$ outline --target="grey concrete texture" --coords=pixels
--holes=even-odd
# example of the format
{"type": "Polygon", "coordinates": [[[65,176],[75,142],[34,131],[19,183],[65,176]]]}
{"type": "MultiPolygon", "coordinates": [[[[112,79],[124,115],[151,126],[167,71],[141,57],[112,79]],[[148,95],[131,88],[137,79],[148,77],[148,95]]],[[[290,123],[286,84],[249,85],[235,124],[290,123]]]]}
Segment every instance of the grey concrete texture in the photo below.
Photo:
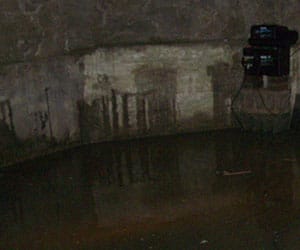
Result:
{"type": "Polygon", "coordinates": [[[56,60],[34,63],[17,64],[5,68],[0,78],[1,86],[0,92],[1,114],[1,119],[16,137],[22,140],[24,139],[42,137],[52,138],[69,139],[74,133],[78,135],[77,126],[76,100],[81,99],[81,92],[80,90],[83,77],[75,63],[74,58],[65,57],[56,60]]]}
{"type": "Polygon", "coordinates": [[[4,67],[0,78],[1,90],[0,88],[1,119],[9,131],[21,140],[42,138],[68,142],[80,141],[89,143],[120,138],[140,137],[221,128],[232,127],[230,108],[230,99],[238,87],[242,78],[242,69],[239,61],[240,55],[239,47],[208,45],[171,46],[139,46],[127,48],[103,48],[81,57],[70,56],[31,63],[23,63],[4,67]]]}
{"type": "Polygon", "coordinates": [[[257,0],[252,1],[242,0],[234,0],[226,1],[214,0],[210,1],[204,0],[129,0],[89,0],[83,1],[71,0],[1,0],[0,19],[0,63],[9,63],[30,60],[36,58],[53,56],[71,53],[77,53],[83,50],[104,45],[132,43],[155,43],[185,41],[191,42],[195,41],[228,40],[246,40],[251,25],[261,23],[274,23],[283,24],[299,30],[299,11],[300,5],[299,1],[293,0],[286,1],[280,0],[273,1],[257,0]]]}

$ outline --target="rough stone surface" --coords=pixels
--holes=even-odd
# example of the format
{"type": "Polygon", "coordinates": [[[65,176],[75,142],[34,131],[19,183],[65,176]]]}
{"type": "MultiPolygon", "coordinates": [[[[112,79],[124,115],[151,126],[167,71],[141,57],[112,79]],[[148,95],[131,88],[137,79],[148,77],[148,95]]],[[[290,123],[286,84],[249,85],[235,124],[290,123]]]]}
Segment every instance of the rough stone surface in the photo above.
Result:
{"type": "Polygon", "coordinates": [[[0,19],[0,32],[1,36],[0,49],[0,61],[6,63],[22,60],[30,60],[37,57],[44,57],[73,52],[105,44],[142,43],[188,41],[232,40],[239,39],[245,40],[248,36],[249,27],[256,23],[273,23],[286,24],[299,29],[299,19],[298,14],[300,6],[299,2],[295,0],[284,1],[280,0],[267,1],[259,0],[250,1],[244,0],[234,0],[226,1],[214,0],[210,1],[204,0],[178,0],[174,1],[150,0],[88,0],[84,1],[74,0],[1,0],[0,19]]]}

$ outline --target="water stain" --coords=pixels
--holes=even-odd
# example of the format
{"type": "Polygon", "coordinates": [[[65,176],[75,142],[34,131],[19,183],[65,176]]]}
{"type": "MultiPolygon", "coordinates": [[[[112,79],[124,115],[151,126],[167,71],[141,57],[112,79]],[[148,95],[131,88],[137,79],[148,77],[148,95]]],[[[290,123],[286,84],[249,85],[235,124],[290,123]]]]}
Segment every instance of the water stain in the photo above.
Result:
{"type": "Polygon", "coordinates": [[[137,106],[138,113],[137,118],[140,131],[150,130],[150,132],[167,131],[176,125],[176,110],[175,106],[177,81],[177,71],[174,69],[165,67],[159,68],[152,67],[145,65],[135,71],[135,80],[138,91],[141,95],[138,99],[137,106]],[[147,126],[147,119],[149,124],[147,126]]]}
{"type": "Polygon", "coordinates": [[[14,134],[15,134],[15,129],[13,119],[13,114],[10,102],[9,100],[5,100],[5,101],[0,102],[0,112],[1,118],[0,118],[3,123],[7,124],[8,127],[10,131],[14,134]]]}
{"type": "Polygon", "coordinates": [[[144,96],[138,96],[137,101],[137,125],[140,133],[146,133],[148,129],[147,123],[146,112],[146,101],[144,96]]]}
{"type": "MultiPolygon", "coordinates": [[[[90,105],[84,101],[78,101],[79,118],[80,136],[82,142],[86,143],[99,140],[101,139],[110,138],[113,132],[117,128],[117,124],[113,126],[111,122],[112,116],[110,109],[110,100],[108,96],[102,96],[102,97],[93,101],[91,105],[90,105]]],[[[116,122],[115,117],[114,119],[114,125],[116,122]]]]}
{"type": "Polygon", "coordinates": [[[115,91],[116,90],[112,90],[111,98],[112,106],[112,113],[113,125],[113,129],[115,134],[118,134],[119,126],[118,114],[117,105],[117,97],[115,91]]]}
{"type": "Polygon", "coordinates": [[[169,132],[176,127],[176,109],[175,105],[176,93],[176,79],[177,75],[176,70],[167,68],[143,68],[135,72],[135,79],[138,91],[135,93],[123,92],[109,88],[111,80],[107,75],[98,76],[98,83],[97,87],[105,89],[101,95],[93,100],[90,105],[83,100],[78,103],[79,115],[79,125],[81,132],[81,140],[84,142],[99,141],[103,139],[121,137],[119,136],[127,137],[133,135],[152,135],[169,132]]]}
{"type": "Polygon", "coordinates": [[[46,132],[46,128],[49,123],[49,119],[48,112],[44,111],[38,111],[33,113],[35,127],[34,125],[34,133],[36,137],[42,136],[46,136],[47,130],[46,132]]]}
{"type": "Polygon", "coordinates": [[[129,96],[128,94],[124,94],[123,96],[122,94],[122,100],[123,108],[122,106],[123,118],[123,125],[125,130],[129,129],[129,117],[128,100],[129,96]]]}

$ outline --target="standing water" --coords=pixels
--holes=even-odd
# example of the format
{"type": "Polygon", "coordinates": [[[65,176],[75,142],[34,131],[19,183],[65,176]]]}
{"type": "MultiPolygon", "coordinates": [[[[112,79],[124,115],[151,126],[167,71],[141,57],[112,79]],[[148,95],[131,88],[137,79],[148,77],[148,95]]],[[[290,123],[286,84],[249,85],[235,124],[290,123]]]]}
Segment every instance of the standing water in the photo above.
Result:
{"type": "Polygon", "coordinates": [[[237,131],[227,131],[117,142],[88,145],[24,163],[8,169],[3,169],[0,174],[0,249],[16,250],[41,249],[209,249],[300,249],[300,243],[300,135],[293,133],[273,136],[244,133],[237,131]]]}

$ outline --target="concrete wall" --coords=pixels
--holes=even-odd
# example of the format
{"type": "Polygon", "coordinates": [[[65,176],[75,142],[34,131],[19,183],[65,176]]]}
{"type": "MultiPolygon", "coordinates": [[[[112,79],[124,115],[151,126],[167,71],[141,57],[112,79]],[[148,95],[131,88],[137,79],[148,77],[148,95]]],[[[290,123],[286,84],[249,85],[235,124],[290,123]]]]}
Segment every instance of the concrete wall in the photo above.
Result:
{"type": "Polygon", "coordinates": [[[148,46],[114,49],[100,49],[89,55],[83,57],[85,81],[83,93],[84,99],[82,119],[86,130],[90,138],[97,139],[110,134],[115,136],[142,135],[153,135],[174,132],[218,128],[230,127],[231,123],[228,117],[228,101],[239,80],[239,63],[233,58],[238,57],[239,52],[234,48],[227,46],[202,44],[204,45],[172,46],[148,46]],[[104,120],[108,121],[106,125],[104,120]],[[222,75],[218,74],[222,71],[222,75]]]}
{"type": "Polygon", "coordinates": [[[81,91],[83,79],[73,58],[64,57],[54,61],[20,64],[7,67],[5,73],[0,77],[1,84],[0,97],[2,121],[16,134],[17,138],[24,139],[35,137],[50,137],[62,139],[74,136],[77,132],[78,128],[77,121],[78,117],[76,105],[77,100],[82,98],[82,91],[81,91]]]}
{"type": "Polygon", "coordinates": [[[255,0],[251,1],[243,0],[230,0],[226,1],[216,0],[120,0],[88,0],[84,1],[76,0],[1,0],[0,19],[0,32],[1,36],[0,53],[0,61],[6,63],[64,54],[105,44],[164,42],[165,41],[189,41],[238,40],[244,41],[247,37],[250,26],[256,23],[280,23],[299,30],[299,0],[255,0]]]}
{"type": "MultiPolygon", "coordinates": [[[[0,126],[1,148],[6,149],[8,144],[14,151],[16,145],[28,154],[41,150],[48,150],[49,146],[45,141],[57,142],[64,147],[65,143],[94,142],[119,138],[156,135],[232,127],[232,121],[230,111],[230,99],[242,81],[243,71],[240,62],[242,48],[246,43],[251,25],[264,22],[283,24],[299,30],[298,14],[300,5],[297,1],[250,1],[242,0],[218,1],[191,0],[161,1],[157,0],[139,1],[112,1],[90,0],[86,1],[52,0],[3,0],[0,18],[0,70],[0,126]]],[[[295,60],[292,72],[295,90],[297,84],[298,60],[295,60]]],[[[24,153],[14,153],[10,158],[20,158],[24,153]]],[[[6,150],[3,154],[0,158],[6,159],[6,150]]]]}
{"type": "Polygon", "coordinates": [[[204,45],[142,46],[123,48],[99,49],[78,59],[71,57],[64,57],[48,61],[44,61],[7,66],[1,77],[1,110],[2,120],[11,131],[20,139],[40,138],[45,137],[61,141],[65,140],[91,142],[120,137],[158,135],[183,131],[197,131],[204,129],[231,127],[230,112],[228,108],[229,100],[242,77],[238,59],[240,56],[237,48],[227,46],[202,44],[204,45]]]}

